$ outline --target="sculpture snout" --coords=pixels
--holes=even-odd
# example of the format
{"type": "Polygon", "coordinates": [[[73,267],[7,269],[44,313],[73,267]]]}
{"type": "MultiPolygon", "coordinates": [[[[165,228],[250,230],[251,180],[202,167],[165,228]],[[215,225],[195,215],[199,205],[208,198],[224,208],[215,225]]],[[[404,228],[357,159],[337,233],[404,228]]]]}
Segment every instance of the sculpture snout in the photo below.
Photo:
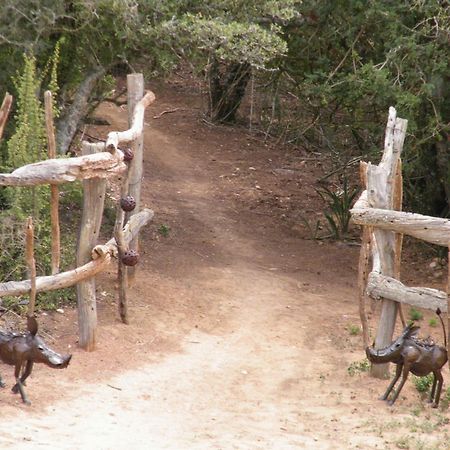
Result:
{"type": "Polygon", "coordinates": [[[72,355],[66,355],[62,356],[56,353],[50,357],[49,358],[49,364],[51,367],[60,369],[65,368],[69,365],[72,355]]]}

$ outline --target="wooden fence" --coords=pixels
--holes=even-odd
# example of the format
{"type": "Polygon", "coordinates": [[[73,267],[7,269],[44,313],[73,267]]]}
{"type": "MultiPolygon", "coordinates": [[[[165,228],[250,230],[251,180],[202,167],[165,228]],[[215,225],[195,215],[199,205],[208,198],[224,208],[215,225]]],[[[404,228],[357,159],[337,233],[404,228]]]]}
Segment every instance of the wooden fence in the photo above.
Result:
{"type": "MultiPolygon", "coordinates": [[[[398,117],[395,109],[391,106],[387,123],[383,156],[379,165],[368,163],[361,163],[361,179],[365,189],[351,211],[353,223],[363,225],[363,232],[359,266],[359,279],[360,313],[363,329],[364,346],[368,346],[369,336],[365,304],[366,294],[374,299],[382,299],[380,318],[374,344],[376,348],[383,348],[391,343],[398,311],[399,303],[429,309],[434,311],[438,308],[449,316],[449,297],[447,292],[424,287],[408,287],[399,281],[402,235],[406,234],[450,249],[450,220],[401,211],[402,199],[401,153],[406,133],[407,121],[398,117]],[[370,259],[373,264],[370,271],[370,259]]],[[[374,377],[385,377],[388,373],[388,365],[373,365],[371,373],[374,377]]]]}
{"type": "MultiPolygon", "coordinates": [[[[79,345],[86,350],[94,350],[97,320],[95,288],[95,275],[107,269],[114,258],[118,257],[119,277],[119,310],[123,322],[128,323],[126,295],[127,281],[127,268],[123,265],[121,257],[133,241],[137,250],[136,240],[140,229],[153,218],[153,211],[147,209],[139,210],[138,204],[124,227],[124,212],[118,204],[114,237],[102,246],[97,243],[103,212],[103,205],[107,179],[115,178],[121,182],[121,194],[125,195],[131,191],[140,193],[140,183],[142,176],[142,146],[145,109],[156,99],[150,90],[143,96],[144,83],[142,74],[132,74],[127,76],[129,119],[129,129],[121,132],[115,131],[109,133],[106,142],[94,144],[82,141],[82,156],[69,158],[56,158],[53,120],[51,112],[51,93],[46,91],[45,98],[47,134],[49,145],[49,159],[21,167],[8,174],[0,174],[0,186],[32,186],[46,184],[51,185],[52,205],[51,219],[52,223],[52,275],[35,277],[28,280],[0,283],[0,296],[17,296],[26,294],[59,289],[77,284],[78,321],[79,325],[79,345]],[[83,179],[84,194],[82,219],[77,248],[76,268],[59,274],[59,248],[58,184],[83,179]],[[118,145],[127,143],[134,151],[134,158],[128,164],[124,160],[124,154],[118,145]],[[139,174],[133,178],[133,187],[129,186],[129,172],[139,174]]],[[[7,119],[12,100],[11,96],[7,94],[0,110],[0,136],[7,119]]]]}

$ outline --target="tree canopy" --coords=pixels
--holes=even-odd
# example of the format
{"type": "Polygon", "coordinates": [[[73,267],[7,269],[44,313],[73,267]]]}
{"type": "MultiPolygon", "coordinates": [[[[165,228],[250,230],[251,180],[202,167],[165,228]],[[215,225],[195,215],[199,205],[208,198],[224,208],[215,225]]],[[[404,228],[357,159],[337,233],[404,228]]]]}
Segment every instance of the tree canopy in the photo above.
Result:
{"type": "Polygon", "coordinates": [[[0,14],[0,85],[3,90],[14,90],[13,80],[23,65],[23,52],[35,58],[37,71],[46,85],[49,80],[48,64],[59,45],[57,77],[61,114],[58,137],[61,150],[66,150],[92,98],[98,94],[104,76],[125,67],[129,71],[136,67],[146,67],[152,76],[170,74],[181,61],[187,62],[206,83],[210,119],[222,122],[232,122],[236,119],[250,79],[258,77],[262,99],[266,98],[271,110],[265,125],[264,113],[257,118],[268,131],[282,135],[290,142],[327,153],[340,165],[359,156],[377,160],[387,109],[392,104],[409,123],[405,155],[406,194],[410,208],[423,212],[448,216],[450,201],[449,137],[450,107],[449,75],[450,9],[447,1],[330,0],[168,0],[4,0],[0,14]]]}

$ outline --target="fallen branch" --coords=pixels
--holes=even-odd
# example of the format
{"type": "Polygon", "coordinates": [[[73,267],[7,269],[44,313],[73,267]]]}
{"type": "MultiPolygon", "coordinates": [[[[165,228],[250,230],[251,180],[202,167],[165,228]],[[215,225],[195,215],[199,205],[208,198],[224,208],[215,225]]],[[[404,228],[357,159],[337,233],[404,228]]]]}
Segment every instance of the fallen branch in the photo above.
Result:
{"type": "Polygon", "coordinates": [[[181,108],[177,107],[179,108],[175,108],[168,110],[162,111],[162,112],[154,116],[153,115],[153,119],[158,119],[162,117],[163,115],[173,113],[179,111],[184,111],[188,110],[185,108],[181,108]]]}

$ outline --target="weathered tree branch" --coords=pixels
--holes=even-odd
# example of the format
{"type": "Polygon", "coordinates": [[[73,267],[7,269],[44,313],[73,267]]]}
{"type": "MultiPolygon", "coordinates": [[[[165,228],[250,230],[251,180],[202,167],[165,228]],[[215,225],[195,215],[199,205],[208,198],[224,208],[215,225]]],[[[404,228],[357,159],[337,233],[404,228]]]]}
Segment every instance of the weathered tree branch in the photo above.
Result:
{"type": "Polygon", "coordinates": [[[144,116],[145,110],[149,105],[155,101],[155,96],[152,91],[148,91],[141,101],[136,104],[131,128],[125,131],[119,132],[110,132],[107,137],[106,146],[107,150],[113,153],[116,151],[120,142],[129,142],[137,138],[142,132],[144,124],[144,116]]]}
{"type": "MultiPolygon", "coordinates": [[[[121,173],[127,168],[123,160],[123,153],[119,151],[113,155],[108,152],[104,152],[72,158],[52,159],[41,161],[20,167],[9,174],[0,174],[0,185],[19,186],[29,186],[45,184],[52,184],[54,185],[77,180],[95,178],[105,178],[116,176],[121,173]]],[[[96,144],[103,146],[105,144],[96,144]]]]}
{"type": "Polygon", "coordinates": [[[361,225],[368,225],[382,229],[389,230],[409,235],[437,245],[447,247],[450,240],[450,220],[447,219],[413,213],[374,208],[360,209],[353,208],[351,211],[353,223],[361,225]]]}
{"type": "Polygon", "coordinates": [[[392,277],[384,276],[377,272],[371,272],[368,278],[368,282],[366,292],[372,297],[378,299],[383,298],[425,309],[436,311],[438,307],[443,311],[447,311],[447,295],[445,292],[435,289],[423,287],[407,287],[398,280],[392,277]]]}
{"type": "MultiPolygon", "coordinates": [[[[55,290],[71,286],[82,280],[93,276],[107,268],[110,263],[112,258],[117,254],[117,246],[113,238],[104,245],[96,246],[93,250],[93,260],[82,266],[75,269],[54,275],[37,277],[36,280],[36,292],[55,290]]],[[[127,224],[124,228],[124,239],[127,244],[138,234],[141,227],[145,225],[152,219],[154,214],[152,210],[144,209],[138,214],[132,216],[127,224]]],[[[27,294],[31,288],[31,280],[24,280],[22,281],[11,281],[0,284],[0,297],[7,296],[17,296],[27,294]]]]}

